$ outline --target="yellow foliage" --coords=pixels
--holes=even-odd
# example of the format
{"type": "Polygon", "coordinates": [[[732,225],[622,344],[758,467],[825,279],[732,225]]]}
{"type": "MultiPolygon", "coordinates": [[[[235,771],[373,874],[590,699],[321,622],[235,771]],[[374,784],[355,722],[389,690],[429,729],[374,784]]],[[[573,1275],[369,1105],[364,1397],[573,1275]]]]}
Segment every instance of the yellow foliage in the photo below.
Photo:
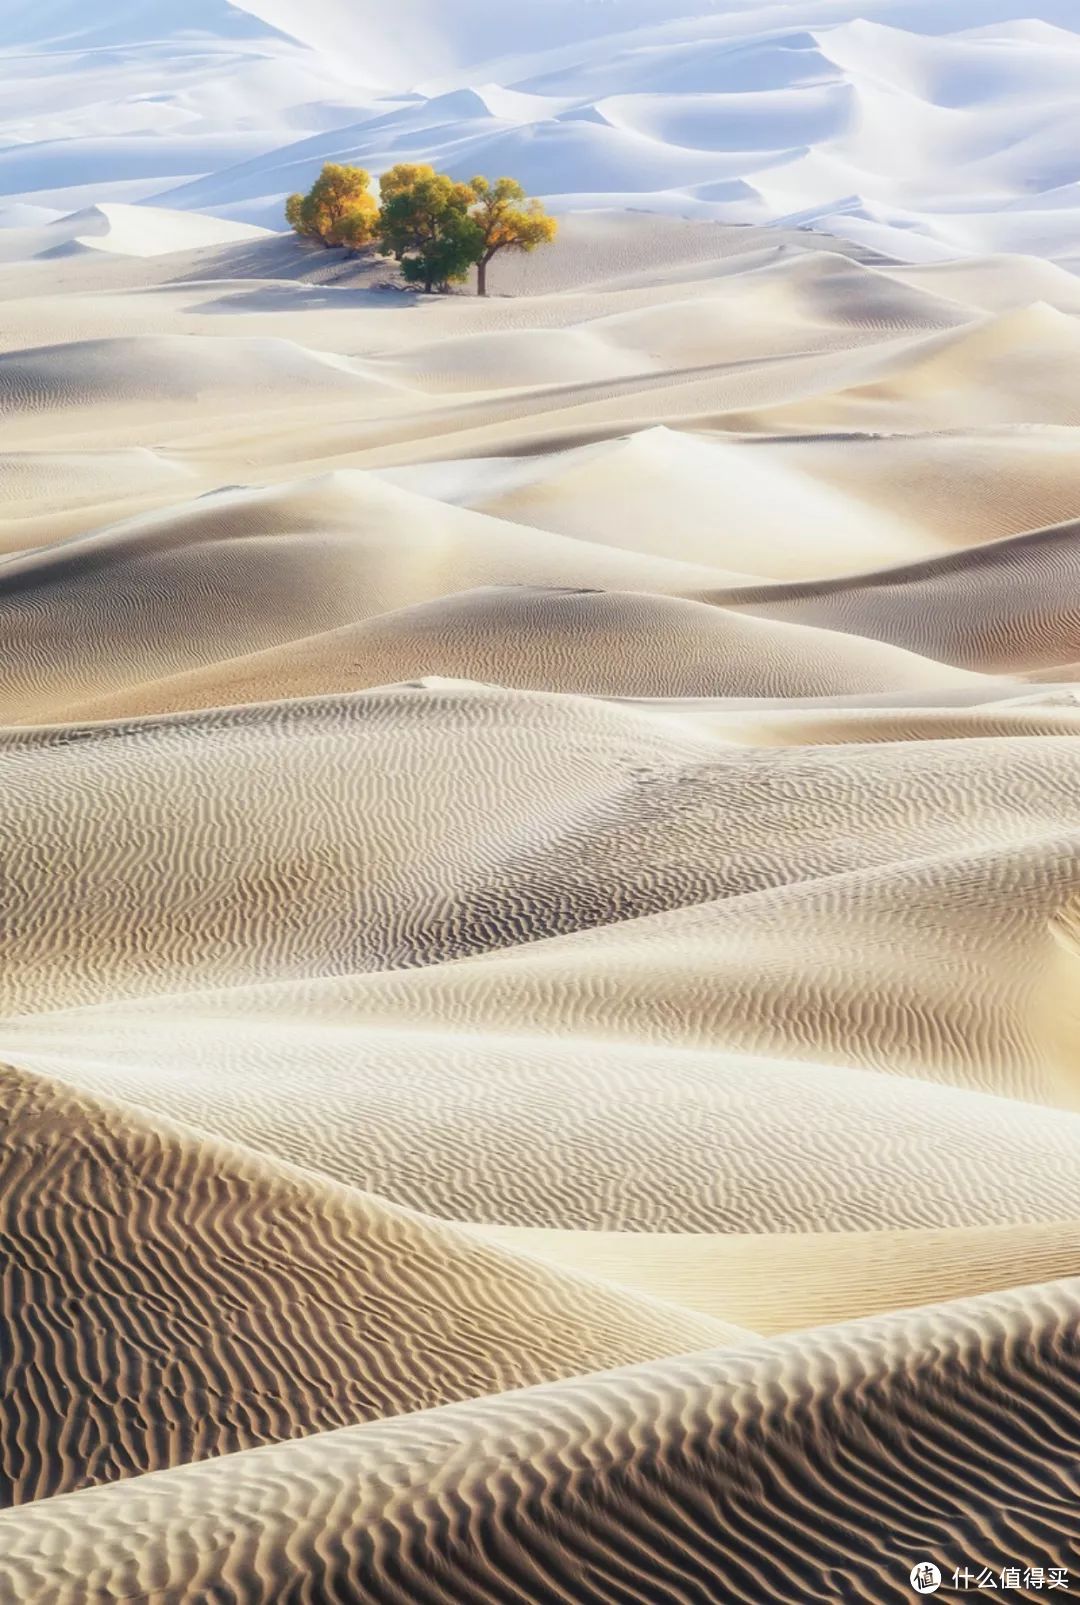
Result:
{"type": "Polygon", "coordinates": [[[519,182],[507,176],[493,181],[478,175],[468,184],[476,201],[471,215],[481,230],[483,246],[477,262],[479,295],[487,295],[486,274],[489,263],[501,250],[510,249],[530,252],[542,244],[551,242],[557,234],[557,221],[544,212],[538,200],[528,198],[519,182]]]}
{"type": "Polygon", "coordinates": [[[415,189],[418,184],[435,180],[437,176],[434,168],[427,164],[399,163],[382,174],[380,181],[380,196],[384,205],[397,195],[415,189]]]}
{"type": "Polygon", "coordinates": [[[287,199],[285,211],[286,220],[301,235],[320,240],[325,246],[346,245],[356,248],[370,242],[376,231],[378,220],[378,204],[369,191],[370,176],[364,169],[337,164],[326,164],[312,188],[305,196],[294,194],[287,199]]]}

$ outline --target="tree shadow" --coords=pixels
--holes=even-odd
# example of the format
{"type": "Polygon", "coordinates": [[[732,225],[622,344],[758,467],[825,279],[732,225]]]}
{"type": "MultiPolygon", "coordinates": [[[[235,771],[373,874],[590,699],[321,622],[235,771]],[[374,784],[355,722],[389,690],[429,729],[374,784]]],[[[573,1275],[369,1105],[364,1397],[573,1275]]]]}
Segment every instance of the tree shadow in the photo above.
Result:
{"type": "Polygon", "coordinates": [[[408,286],[387,284],[369,288],[352,288],[333,285],[296,283],[276,285],[267,284],[249,289],[236,289],[187,309],[189,313],[218,314],[294,312],[318,310],[344,311],[406,306],[426,298],[408,286]]]}
{"type": "Polygon", "coordinates": [[[400,283],[394,263],[370,249],[357,253],[335,248],[329,249],[290,233],[282,233],[258,239],[241,241],[201,251],[195,263],[189,259],[169,282],[175,284],[251,279],[274,280],[322,287],[362,290],[398,290],[400,283]]]}

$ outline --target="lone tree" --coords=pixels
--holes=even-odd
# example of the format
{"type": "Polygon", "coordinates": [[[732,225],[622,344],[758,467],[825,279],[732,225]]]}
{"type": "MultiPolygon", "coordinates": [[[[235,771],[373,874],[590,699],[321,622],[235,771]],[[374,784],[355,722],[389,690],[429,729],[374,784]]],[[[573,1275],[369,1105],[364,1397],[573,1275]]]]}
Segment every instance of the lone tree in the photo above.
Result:
{"type": "Polygon", "coordinates": [[[557,231],[557,220],[544,213],[539,200],[527,198],[520,182],[508,177],[497,178],[494,182],[480,175],[468,183],[475,202],[471,215],[481,231],[482,247],[476,259],[478,296],[487,296],[487,269],[494,257],[504,249],[529,252],[554,239],[557,231]]]}
{"type": "Polygon", "coordinates": [[[382,176],[380,191],[383,203],[379,223],[380,250],[398,259],[407,282],[421,285],[427,293],[436,288],[444,290],[466,278],[469,268],[478,261],[482,250],[481,226],[469,214],[475,198],[471,189],[426,166],[400,164],[382,176]]]}
{"type": "Polygon", "coordinates": [[[327,163],[307,195],[295,194],[288,196],[284,213],[287,221],[300,236],[318,239],[325,247],[342,246],[358,249],[374,240],[378,225],[378,204],[369,190],[370,174],[361,168],[327,163]]]}

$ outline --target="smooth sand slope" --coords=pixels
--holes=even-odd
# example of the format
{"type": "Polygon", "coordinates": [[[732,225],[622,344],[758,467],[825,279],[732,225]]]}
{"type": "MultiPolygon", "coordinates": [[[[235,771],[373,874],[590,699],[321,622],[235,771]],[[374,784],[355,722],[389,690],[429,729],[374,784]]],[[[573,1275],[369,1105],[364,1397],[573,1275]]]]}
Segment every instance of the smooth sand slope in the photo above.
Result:
{"type": "MultiPolygon", "coordinates": [[[[1077,610],[1077,282],[1062,265],[1000,251],[1034,209],[924,213],[872,103],[885,84],[911,152],[948,149],[975,198],[1018,180],[1015,148],[1058,150],[1025,120],[1024,73],[1065,95],[1067,22],[910,41],[903,17],[809,19],[768,7],[752,41],[730,8],[694,24],[633,0],[633,47],[595,55],[588,7],[565,51],[460,82],[467,28],[409,97],[385,38],[363,106],[329,110],[297,63],[325,52],[328,11],[265,0],[259,16],[204,0],[177,73],[185,123],[87,144],[87,170],[178,190],[155,217],[137,195],[49,196],[50,148],[0,152],[35,188],[0,230],[0,548],[0,1208],[3,1237],[0,1594],[26,1605],[215,1604],[722,1605],[907,1599],[910,1566],[1076,1566],[1077,1281],[1080,1267],[1080,615],[1077,610]],[[667,187],[675,148],[691,219],[581,210],[542,257],[500,264],[495,296],[423,299],[392,287],[389,267],[258,232],[262,206],[348,127],[405,154],[441,126],[466,129],[469,164],[561,152],[583,186],[628,149],[667,187]],[[708,222],[695,162],[735,185],[730,142],[770,125],[798,144],[759,175],[771,214],[853,179],[844,156],[854,115],[890,202],[850,206],[852,240],[708,222]],[[244,134],[186,168],[214,121],[205,72],[243,88],[244,134]],[[987,256],[903,266],[882,251],[902,212],[915,255],[962,229],[987,256]]],[[[133,43],[131,17],[51,12],[96,88],[49,123],[59,148],[105,94],[158,126],[174,103],[128,104],[123,51],[142,72],[171,27],[133,43]]],[[[1069,195],[1044,213],[1063,238],[1069,195]]]]}
{"type": "Polygon", "coordinates": [[[68,708],[68,716],[98,719],[299,697],[434,677],[476,679],[509,687],[616,697],[823,696],[977,685],[973,678],[905,652],[829,632],[750,618],[690,600],[620,592],[519,585],[471,590],[377,616],[364,622],[241,659],[68,708]]]}
{"type": "Polygon", "coordinates": [[[1064,679],[1080,648],[1080,523],[1072,522],[923,562],[830,582],[709,594],[714,603],[750,609],[758,616],[840,630],[931,655],[936,650],[945,662],[996,675],[1063,669],[1064,679]]]}

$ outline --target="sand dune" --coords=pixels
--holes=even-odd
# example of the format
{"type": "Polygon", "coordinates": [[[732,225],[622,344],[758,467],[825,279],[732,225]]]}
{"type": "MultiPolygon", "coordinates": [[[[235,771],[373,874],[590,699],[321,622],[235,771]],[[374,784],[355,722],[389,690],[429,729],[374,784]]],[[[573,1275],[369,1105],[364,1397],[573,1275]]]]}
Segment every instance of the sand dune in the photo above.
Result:
{"type": "MultiPolygon", "coordinates": [[[[583,539],[665,556],[672,551],[672,526],[678,525],[677,547],[684,557],[710,564],[722,553],[726,565],[774,579],[851,572],[876,548],[887,562],[929,553],[936,545],[917,525],[885,508],[873,511],[793,465],[785,472],[775,454],[745,442],[686,434],[661,427],[569,451],[533,457],[428,464],[383,472],[394,482],[476,510],[583,539]]],[[[814,452],[806,452],[808,469],[815,462],[814,452]]]]}
{"type": "Polygon", "coordinates": [[[907,1599],[910,1567],[1067,1567],[1077,1556],[1074,1329],[1080,1304],[1080,614],[1078,596],[1076,20],[1067,0],[940,0],[772,0],[764,6],[401,0],[390,27],[342,0],[54,4],[0,19],[6,95],[0,118],[0,1205],[3,1211],[0,1596],[32,1605],[259,1605],[741,1605],[907,1599]],[[489,297],[407,292],[391,263],[267,231],[327,158],[515,172],[561,214],[554,247],[494,263],[489,297]]]}
{"type": "Polygon", "coordinates": [[[191,1589],[230,1590],[247,1605],[302,1597],[315,1563],[324,1599],[474,1601],[480,1588],[492,1599],[599,1601],[640,1596],[643,1586],[676,1598],[692,1589],[701,1601],[819,1600],[823,1574],[855,1598],[885,1605],[907,1587],[908,1571],[922,1558],[952,1568],[959,1536],[974,1567],[1003,1568],[1032,1544],[1048,1566],[1068,1568],[1078,1536],[1074,1495],[1076,1365],[1067,1334],[1076,1317],[1077,1282],[1069,1281],[826,1329],[725,1354],[706,1353],[271,1447],[0,1515],[0,1577],[47,1605],[74,1605],[87,1574],[105,1603],[154,1587],[164,1605],[178,1604],[191,1589]],[[983,1449],[979,1474],[958,1480],[954,1457],[976,1429],[983,1449]],[[890,1550],[882,1553],[882,1521],[889,1523],[890,1550]]]}
{"type": "Polygon", "coordinates": [[[1047,1282],[1075,1275],[1080,1253],[1076,1222],[935,1230],[736,1234],[624,1233],[508,1226],[473,1228],[479,1240],[537,1253],[556,1263],[593,1273],[726,1319],[737,1318],[764,1334],[808,1328],[902,1308],[967,1297],[1009,1286],[1034,1273],[1047,1282]]]}
{"type": "Polygon", "coordinates": [[[241,390],[288,385],[288,389],[382,388],[377,381],[366,380],[344,360],[304,350],[285,341],[203,342],[190,335],[186,340],[158,339],[120,340],[51,347],[0,356],[0,406],[6,412],[21,414],[103,405],[116,399],[124,405],[142,401],[207,403],[215,394],[235,401],[241,390]]]}
{"type": "Polygon", "coordinates": [[[2,1074],[5,1142],[0,1184],[10,1259],[3,1316],[9,1347],[5,1437],[11,1442],[0,1503],[14,1504],[265,1443],[636,1358],[657,1356],[735,1334],[709,1322],[490,1250],[423,1219],[312,1176],[133,1116],[121,1106],[73,1095],[42,1078],[9,1071],[2,1074]],[[78,1244],[94,1244],[84,1262],[78,1244]]]}
{"type": "MultiPolygon", "coordinates": [[[[536,939],[588,929],[617,951],[665,937],[667,911],[687,910],[688,961],[651,969],[694,996],[698,925],[705,951],[732,925],[732,959],[764,1003],[778,983],[750,944],[759,897],[765,947],[788,953],[798,909],[836,933],[821,955],[820,984],[845,995],[844,950],[858,973],[872,962],[874,925],[881,919],[884,996],[905,983],[886,930],[910,916],[926,942],[955,948],[966,929],[979,965],[999,946],[1011,981],[992,997],[955,999],[948,1009],[1004,1008],[1024,979],[1017,923],[1047,918],[1070,896],[1066,837],[1074,818],[1080,744],[1066,736],[753,752],[660,716],[595,701],[467,686],[417,687],[123,723],[8,732],[0,751],[13,878],[3,939],[8,1010],[162,990],[334,974],[504,950],[509,985],[516,965],[548,962],[536,939]],[[118,875],[112,836],[117,809],[144,821],[118,875]],[[980,901],[1011,887],[1009,917],[988,930],[980,901]],[[153,917],[132,928],[125,915],[154,884],[153,917]],[[860,831],[838,828],[849,818],[856,775],[860,831]],[[46,835],[53,845],[46,863],[25,846],[46,835]],[[783,927],[769,907],[777,896],[789,900],[783,927]],[[922,925],[925,904],[936,905],[937,930],[922,925]],[[251,813],[273,776],[267,808],[251,813]],[[426,778],[437,760],[442,780],[434,789],[426,778]]],[[[876,1039],[882,1023],[853,999],[819,1027],[876,1039]]],[[[691,1033],[711,1015],[746,1006],[734,990],[687,1013],[691,1033]]],[[[428,968],[379,980],[390,990],[441,984],[441,970],[428,968]]],[[[910,984],[937,989],[929,947],[910,954],[910,984]]],[[[645,994],[617,1003],[637,1028],[645,994]]],[[[544,1027],[569,1023],[573,988],[544,1027]]],[[[925,1045],[898,1034],[900,1051],[916,1055],[925,1045]]],[[[807,1006],[794,989],[783,1009],[807,1006]]]]}
{"type": "MultiPolygon", "coordinates": [[[[211,680],[243,674],[229,661],[476,586],[565,583],[673,594],[741,579],[730,571],[568,539],[412,495],[365,475],[347,473],[265,490],[227,489],[72,540],[14,556],[0,571],[0,608],[8,644],[0,668],[0,709],[9,723],[56,719],[129,688],[212,664],[211,680]],[[118,611],[124,622],[117,632],[108,624],[118,611]]],[[[823,683],[859,684],[859,659],[867,654],[863,678],[875,685],[894,668],[898,678],[962,680],[952,669],[925,670],[915,658],[860,644],[850,648],[819,632],[787,631],[735,620],[730,627],[737,639],[762,631],[793,641],[793,679],[800,655],[812,665],[816,652],[823,683]]],[[[153,689],[129,702],[139,711],[157,706],[153,689]]],[[[683,611],[710,621],[720,615],[685,601],[683,611]]],[[[291,654],[302,661],[305,649],[297,643],[291,654]]],[[[198,695],[180,707],[203,705],[198,695]]]]}
{"type": "MultiPolygon", "coordinates": [[[[664,1047],[442,1025],[424,1030],[409,1021],[376,1027],[340,987],[310,996],[286,988],[29,1016],[4,1023],[0,1048],[10,1059],[96,1096],[105,1095],[232,1140],[446,1220],[638,1236],[625,1258],[650,1264],[652,1234],[690,1234],[686,1255],[708,1248],[711,1234],[877,1233],[1067,1223],[1080,1209],[1076,1114],[896,1074],[694,1046],[664,1047]]],[[[821,1298],[863,1299],[866,1283],[823,1275],[817,1283],[821,1298]]]]}
{"type": "Polygon", "coordinates": [[[990,543],[976,549],[834,582],[708,594],[716,605],[747,608],[755,615],[855,633],[985,673],[1014,674],[1071,664],[1080,652],[1080,612],[1075,589],[1080,554],[1077,523],[1070,523],[990,543]]]}
{"type": "Polygon", "coordinates": [[[964,685],[969,677],[906,653],[818,630],[773,624],[679,598],[646,597],[636,593],[519,586],[465,592],[385,614],[353,626],[109,698],[68,706],[67,717],[96,719],[255,702],[391,684],[432,675],[458,679],[470,675],[509,687],[602,696],[810,696],[964,685]]]}
{"type": "MultiPolygon", "coordinates": [[[[1031,1101],[1076,1104],[1075,959],[1060,960],[1048,927],[1076,893],[1070,831],[1052,833],[1011,850],[949,855],[930,852],[907,865],[829,875],[740,897],[708,901],[474,959],[471,963],[430,965],[398,975],[309,984],[299,999],[305,1009],[349,1012],[386,1027],[410,1020],[428,1029],[479,1028],[507,1032],[521,1019],[544,1035],[562,1032],[613,1041],[635,1040],[819,1059],[967,1086],[1031,1101]]],[[[272,1004],[272,998],[250,997],[245,1005],[272,1004]]]]}

